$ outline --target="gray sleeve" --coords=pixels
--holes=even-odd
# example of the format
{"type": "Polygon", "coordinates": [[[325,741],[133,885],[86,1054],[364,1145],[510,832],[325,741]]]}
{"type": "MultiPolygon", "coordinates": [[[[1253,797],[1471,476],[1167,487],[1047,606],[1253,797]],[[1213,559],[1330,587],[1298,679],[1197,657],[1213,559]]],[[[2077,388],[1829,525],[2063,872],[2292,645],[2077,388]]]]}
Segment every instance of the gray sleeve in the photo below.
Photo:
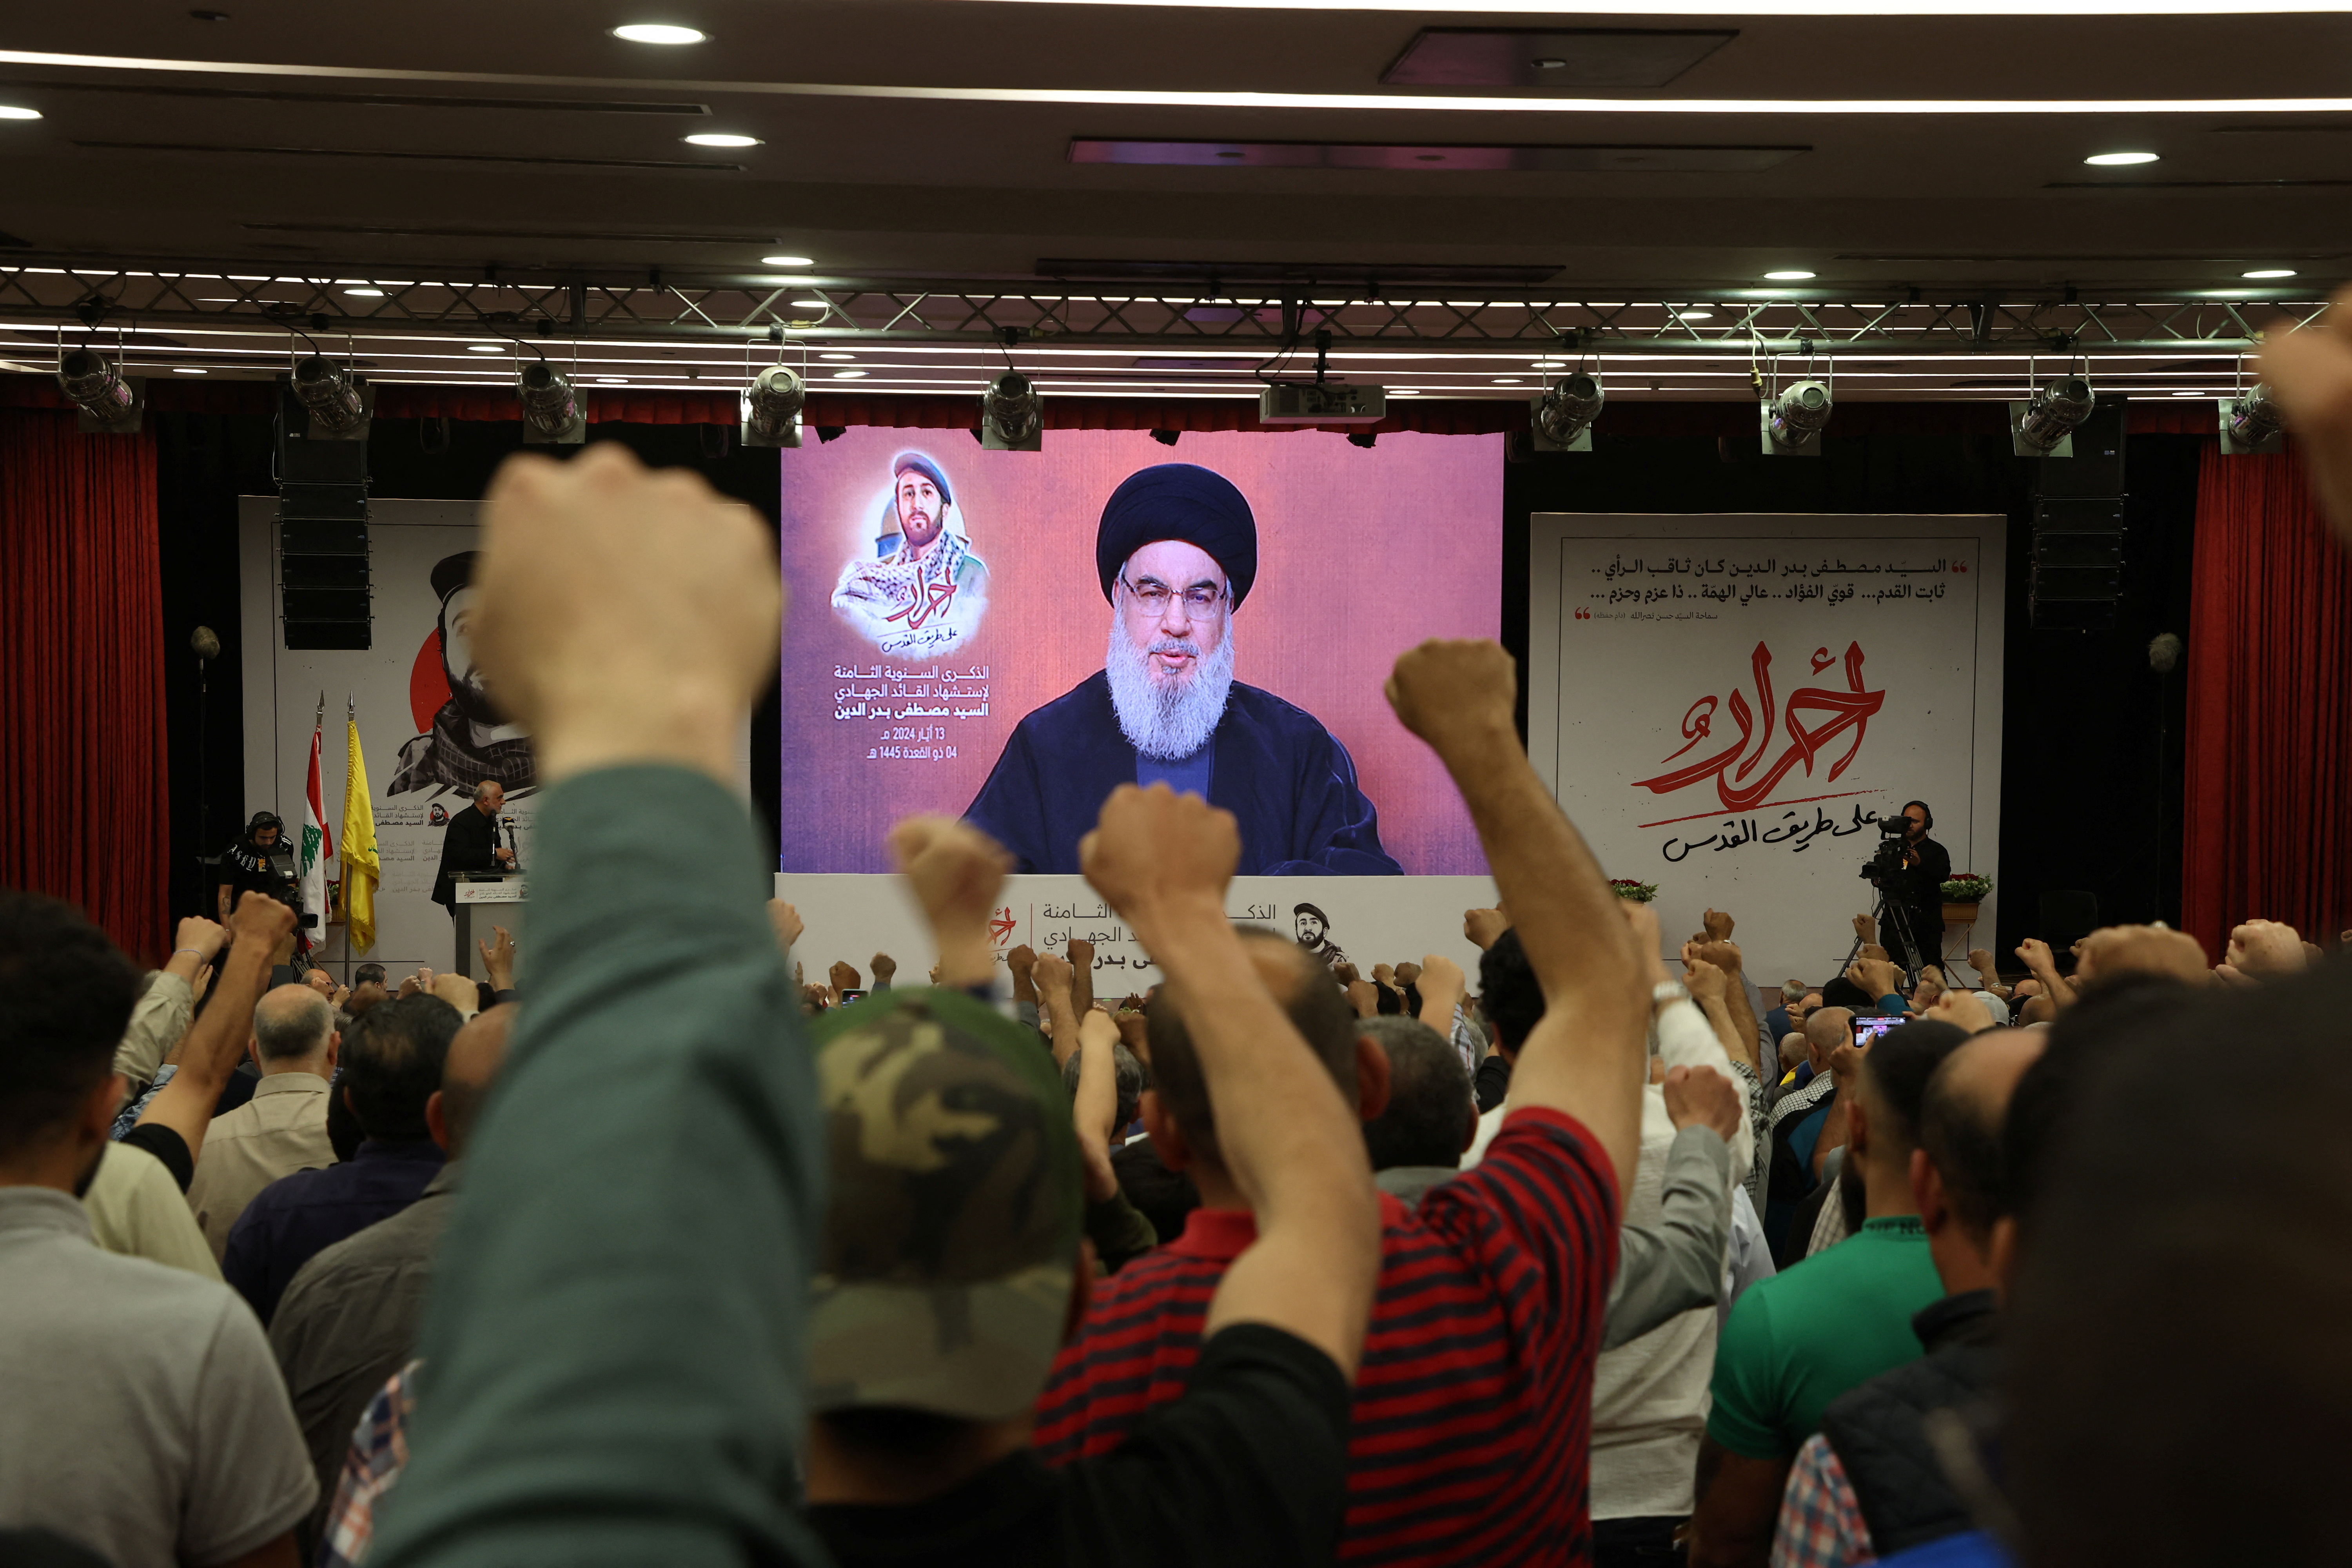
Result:
{"type": "Polygon", "coordinates": [[[166,1053],[178,1042],[190,1025],[194,1007],[194,994],[187,982],[167,972],[158,972],[136,1005],[114,1055],[111,1070],[123,1076],[134,1089],[152,1082],[166,1053]]]}
{"type": "Polygon", "coordinates": [[[1621,1261],[1606,1315],[1601,1350],[1606,1352],[1644,1335],[1687,1310],[1717,1302],[1730,1226],[1730,1160],[1727,1143],[1708,1128],[1694,1127],[1679,1131],[1670,1147],[1663,1192],[1661,1220],[1656,1226],[1624,1226],[1621,1232],[1621,1261]]]}
{"type": "Polygon", "coordinates": [[[1013,1005],[1017,1021],[1034,1030],[1042,1031],[1040,1006],[1036,1001],[1016,999],[1013,1005]]]}
{"type": "Polygon", "coordinates": [[[1758,1063],[1769,1069],[1778,1061],[1778,1041],[1770,1037],[1767,1006],[1761,991],[1742,968],[1738,978],[1748,998],[1756,1025],[1760,1052],[1758,1063]]]}
{"type": "Polygon", "coordinates": [[[290,1531],[308,1514],[318,1493],[318,1483],[279,1372],[259,1324],[242,1300],[223,1289],[220,1312],[209,1347],[205,1347],[194,1400],[193,1457],[180,1538],[180,1558],[193,1568],[207,1568],[246,1555],[290,1531]]]}

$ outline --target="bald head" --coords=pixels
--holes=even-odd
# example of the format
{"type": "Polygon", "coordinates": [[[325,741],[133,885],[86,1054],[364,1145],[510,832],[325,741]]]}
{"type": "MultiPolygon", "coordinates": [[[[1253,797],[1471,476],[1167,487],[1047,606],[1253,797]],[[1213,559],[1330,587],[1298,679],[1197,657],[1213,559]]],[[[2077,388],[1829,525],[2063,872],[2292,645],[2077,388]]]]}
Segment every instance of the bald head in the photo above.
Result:
{"type": "Polygon", "coordinates": [[[2010,1207],[2004,1189],[2001,1130],[2014,1089],[2028,1068],[2042,1054],[2047,1036],[2039,1030],[1992,1029],[1975,1035],[1950,1054],[1930,1078],[1922,1101],[1920,1143],[1941,1182],[1954,1220],[1981,1247],[1992,1226],[2010,1207]]]}
{"type": "Polygon", "coordinates": [[[1823,1007],[1816,1010],[1806,1018],[1803,1032],[1811,1058],[1817,1068],[1826,1065],[1830,1053],[1852,1039],[1853,1010],[1843,1007],[1823,1007]]]}
{"type": "Polygon", "coordinates": [[[290,983],[269,991],[256,1004],[252,1033],[253,1052],[265,1073],[316,1069],[315,1064],[326,1057],[334,1039],[333,1011],[327,1000],[307,984],[290,983]]]}
{"type": "Polygon", "coordinates": [[[488,1093],[499,1071],[517,1011],[514,1004],[504,1004],[477,1014],[453,1036],[444,1061],[440,1088],[427,1103],[427,1128],[452,1159],[462,1156],[488,1093]]]}
{"type": "Polygon", "coordinates": [[[1806,1060],[1809,1053],[1809,1044],[1804,1034],[1800,1030],[1787,1033],[1780,1037],[1778,1047],[1778,1059],[1780,1069],[1785,1073],[1793,1072],[1798,1066],[1806,1060]]]}

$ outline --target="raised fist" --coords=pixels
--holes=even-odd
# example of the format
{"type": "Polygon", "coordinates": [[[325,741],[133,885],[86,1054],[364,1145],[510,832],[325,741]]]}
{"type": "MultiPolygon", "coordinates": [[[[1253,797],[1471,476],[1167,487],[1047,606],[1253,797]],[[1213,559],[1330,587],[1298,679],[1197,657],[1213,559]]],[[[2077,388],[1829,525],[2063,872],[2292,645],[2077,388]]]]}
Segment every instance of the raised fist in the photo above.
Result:
{"type": "Polygon", "coordinates": [[[1075,973],[1071,963],[1060,956],[1050,952],[1037,956],[1034,962],[1033,974],[1034,983],[1040,992],[1049,995],[1067,994],[1074,986],[1075,973]]]}
{"type": "Polygon", "coordinates": [[[877,952],[870,961],[870,967],[877,988],[887,986],[895,977],[897,967],[895,960],[886,953],[877,952]]]}
{"type": "Polygon", "coordinates": [[[1241,851],[1234,816],[1192,794],[1179,795],[1161,784],[1147,789],[1121,784],[1105,804],[1096,827],[1080,842],[1080,865],[1089,883],[1151,944],[1160,914],[1177,904],[1212,905],[1220,910],[1241,851]]]}
{"type": "Polygon", "coordinates": [[[1677,1067],[1667,1069],[1663,1080],[1663,1095],[1670,1120],[1677,1131],[1695,1125],[1708,1127],[1728,1142],[1738,1132],[1742,1106],[1740,1090],[1729,1077],[1711,1068],[1677,1067]]]}
{"type": "Polygon", "coordinates": [[[795,907],[789,903],[772,899],[767,906],[780,950],[787,952],[798,942],[804,931],[803,922],[795,907]]]}
{"type": "Polygon", "coordinates": [[[1499,908],[1469,910],[1464,913],[1464,935],[1482,951],[1489,949],[1509,927],[1510,922],[1499,908]]]}
{"type": "Polygon", "coordinates": [[[2277,981],[2300,973],[2307,964],[2299,933],[2290,925],[2265,920],[2252,920],[2236,926],[2230,934],[2223,970],[2233,973],[2226,976],[2261,982],[2277,981]]]}
{"type": "Polygon", "coordinates": [[[828,980],[833,991],[837,994],[860,988],[858,970],[843,961],[835,961],[829,968],[828,980]]]}
{"type": "Polygon", "coordinates": [[[1714,942],[1727,941],[1733,932],[1735,919],[1726,912],[1709,909],[1703,912],[1702,923],[1707,938],[1714,942]]]}
{"type": "Polygon", "coordinates": [[[1512,658],[1498,644],[1488,640],[1431,641],[1407,651],[1399,658],[1385,686],[1386,698],[1404,726],[1444,755],[1454,743],[1508,739],[1515,745],[1516,666],[1512,658]]]}
{"type": "Polygon", "coordinates": [[[1727,978],[1722,970],[1706,960],[1695,958],[1688,962],[1684,983],[1695,1002],[1702,1003],[1725,1001],[1727,994],[1727,978]]]}
{"type": "Polygon", "coordinates": [[[295,915],[290,907],[257,891],[248,890],[242,895],[227,924],[232,940],[273,950],[294,931],[295,915]]]}
{"type": "Polygon", "coordinates": [[[888,842],[899,867],[935,931],[976,925],[984,928],[1012,863],[1011,857],[986,835],[961,821],[939,816],[919,816],[903,819],[891,831],[888,842]]]}

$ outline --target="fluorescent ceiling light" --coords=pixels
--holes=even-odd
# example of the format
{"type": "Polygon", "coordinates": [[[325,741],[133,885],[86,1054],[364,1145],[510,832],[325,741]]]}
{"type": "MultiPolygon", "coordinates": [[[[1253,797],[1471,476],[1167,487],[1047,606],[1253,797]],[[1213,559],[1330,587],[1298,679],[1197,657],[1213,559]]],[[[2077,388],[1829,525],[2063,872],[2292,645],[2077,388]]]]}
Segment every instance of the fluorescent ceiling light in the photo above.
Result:
{"type": "Polygon", "coordinates": [[[2138,151],[2126,151],[2095,154],[2085,157],[2083,161],[2086,165],[2105,167],[2145,165],[2160,161],[2160,155],[2151,152],[2138,151]]]}
{"type": "Polygon", "coordinates": [[[1711,310],[1698,310],[1675,311],[1675,319],[1686,321],[1710,320],[1714,314],[1711,310]]]}
{"type": "Polygon", "coordinates": [[[473,344],[467,346],[467,352],[478,353],[497,353],[505,352],[505,345],[494,344],[473,344]]]}
{"type": "Polygon", "coordinates": [[[827,307],[828,302],[819,299],[803,299],[788,301],[793,308],[812,308],[822,309],[827,307]]]}
{"type": "Polygon", "coordinates": [[[2265,268],[2247,271],[2242,274],[2243,279],[2262,280],[2291,279],[2297,275],[2294,269],[2285,268],[2265,268]]]}
{"type": "Polygon", "coordinates": [[[597,384],[611,385],[625,385],[629,384],[625,377],[601,376],[596,378],[597,384]]]}
{"type": "Polygon", "coordinates": [[[775,255],[761,258],[761,265],[783,268],[803,268],[814,265],[813,258],[798,256],[775,255]]]}
{"type": "Polygon", "coordinates": [[[1787,282],[1812,280],[1817,276],[1813,271],[1800,269],[1781,269],[1769,271],[1763,275],[1767,280],[1787,282]]]}
{"type": "Polygon", "coordinates": [[[0,105],[0,120],[25,121],[37,121],[43,118],[40,111],[26,107],[9,105],[0,105]]]}
{"type": "Polygon", "coordinates": [[[1495,378],[1491,384],[1499,385],[1519,385],[1525,384],[1521,379],[1514,378],[1495,378]]]}
{"type": "Polygon", "coordinates": [[[869,373],[861,369],[844,369],[833,373],[834,379],[856,379],[865,377],[869,373]]]}
{"type": "MultiPolygon", "coordinates": [[[[1520,114],[1603,113],[1690,115],[2231,115],[2352,113],[2352,97],[2190,99],[1689,99],[1362,93],[1349,94],[951,87],[764,81],[663,81],[656,79],[128,57],[5,48],[0,65],[223,77],[649,91],[666,89],[699,94],[1049,104],[1118,108],[1192,108],[1443,111],[1520,114]]],[[[2210,0],[2143,0],[2060,8],[2010,0],[1948,0],[1928,9],[1892,1],[1811,11],[1770,0],[1694,0],[1676,14],[1703,15],[2246,15],[2249,7],[2210,0]]],[[[2264,10],[2319,14],[2343,9],[2316,0],[2255,0],[2264,10]]],[[[1557,5],[1507,0],[1503,5],[1476,6],[1484,14],[1558,14],[1557,5]]],[[[1421,0],[1364,0],[1357,8],[1432,12],[1421,0]]],[[[1275,9],[1326,8],[1319,0],[1281,0],[1275,9]]],[[[1220,9],[1231,0],[1183,0],[1184,4],[1220,9]]]]}
{"type": "Polygon", "coordinates": [[[687,135],[681,139],[686,142],[697,146],[717,148],[747,148],[762,144],[760,139],[745,135],[731,133],[708,132],[687,135]]]}
{"type": "Polygon", "coordinates": [[[208,374],[208,370],[203,367],[183,366],[173,366],[173,374],[196,375],[208,374]]]}
{"type": "Polygon", "coordinates": [[[367,298],[379,298],[383,296],[384,291],[381,289],[363,287],[345,288],[342,291],[346,296],[367,298]]]}
{"type": "Polygon", "coordinates": [[[635,43],[667,46],[688,46],[706,41],[708,35],[692,27],[674,25],[644,23],[619,26],[611,30],[614,37],[635,43]]]}
{"type": "Polygon", "coordinates": [[[846,353],[826,353],[820,355],[823,359],[830,361],[851,361],[856,358],[856,354],[846,353]]]}

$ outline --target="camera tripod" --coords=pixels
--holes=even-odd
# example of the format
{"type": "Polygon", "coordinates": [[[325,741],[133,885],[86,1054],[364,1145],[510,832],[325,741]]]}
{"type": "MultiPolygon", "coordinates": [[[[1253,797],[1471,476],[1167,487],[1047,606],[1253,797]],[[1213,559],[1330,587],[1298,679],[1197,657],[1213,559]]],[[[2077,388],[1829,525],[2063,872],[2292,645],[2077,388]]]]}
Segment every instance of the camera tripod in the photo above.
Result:
{"type": "MultiPolygon", "coordinates": [[[[1881,943],[1904,968],[1906,984],[1916,984],[1925,963],[1940,960],[1940,950],[1931,952],[1921,947],[1913,928],[1913,910],[1890,900],[1886,888],[1874,881],[1875,899],[1873,911],[1882,940],[1881,943]]],[[[1841,973],[1852,966],[1864,943],[1859,931],[1840,970],[1841,973]]]]}

